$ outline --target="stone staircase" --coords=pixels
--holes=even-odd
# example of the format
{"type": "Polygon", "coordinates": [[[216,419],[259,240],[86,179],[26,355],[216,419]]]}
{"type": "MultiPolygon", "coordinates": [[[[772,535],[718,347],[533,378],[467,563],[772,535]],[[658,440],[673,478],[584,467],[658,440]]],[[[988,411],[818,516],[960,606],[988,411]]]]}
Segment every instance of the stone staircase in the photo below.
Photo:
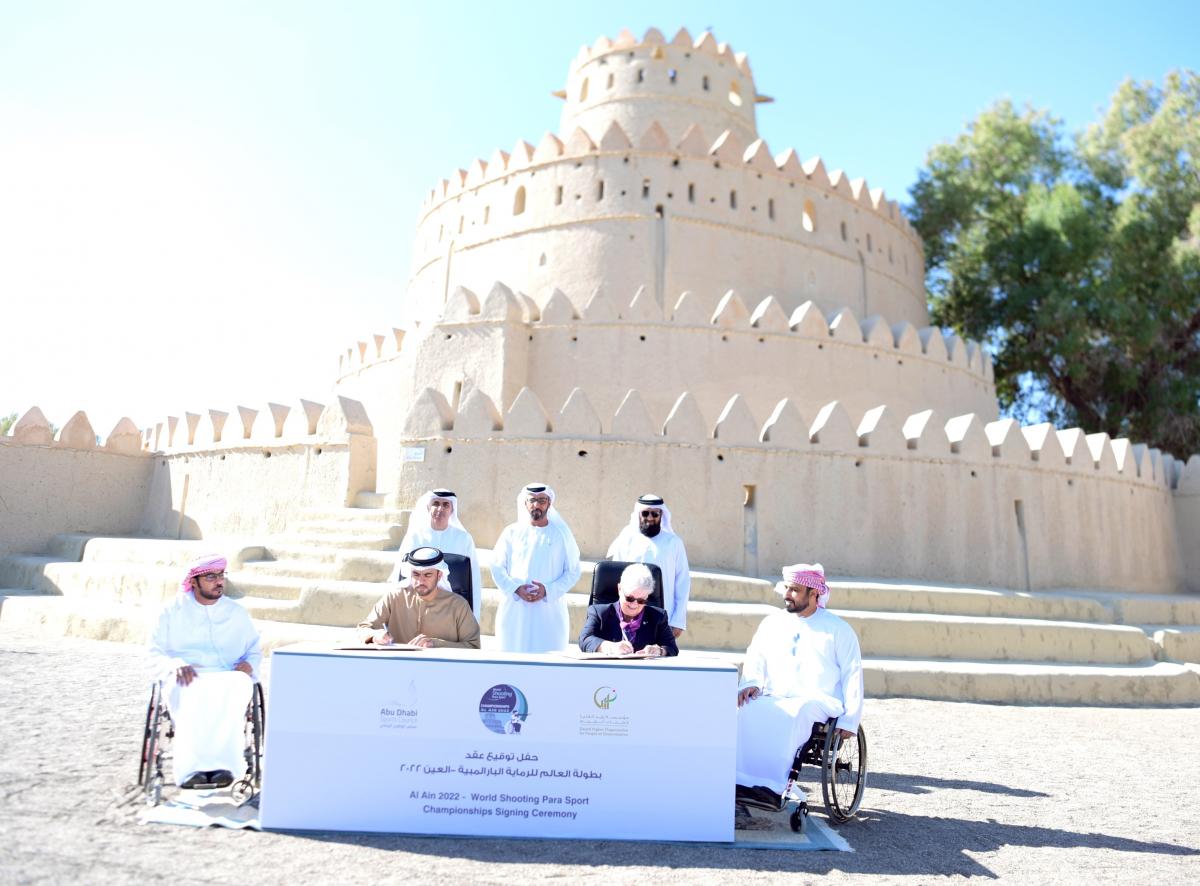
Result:
{"type": "MultiPolygon", "coordinates": [[[[1200,596],[1124,594],[1070,590],[1037,593],[847,578],[831,582],[831,608],[854,626],[863,648],[868,695],[1002,702],[1104,704],[1200,704],[1200,616],[1200,596]]],[[[269,538],[181,541],[61,535],[45,554],[0,557],[0,626],[21,625],[57,635],[72,634],[143,643],[157,608],[176,592],[181,565],[201,552],[220,551],[230,560],[228,594],[239,599],[260,624],[268,647],[306,639],[344,640],[377,599],[396,562],[408,512],[384,508],[378,497],[366,496],[354,507],[307,511],[288,534],[269,538]]],[[[761,619],[780,604],[771,581],[696,570],[683,649],[739,660],[761,619]]],[[[585,563],[583,575],[568,599],[573,634],[583,623],[592,566],[585,563]]],[[[491,644],[499,591],[486,587],[481,605],[485,648],[491,644]]],[[[480,551],[486,585],[490,551],[480,551]]]]}

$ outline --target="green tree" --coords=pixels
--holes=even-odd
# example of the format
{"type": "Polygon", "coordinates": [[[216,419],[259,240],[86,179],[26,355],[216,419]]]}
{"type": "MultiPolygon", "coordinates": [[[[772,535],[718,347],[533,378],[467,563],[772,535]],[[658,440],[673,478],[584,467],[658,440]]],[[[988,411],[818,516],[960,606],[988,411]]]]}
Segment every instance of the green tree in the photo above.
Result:
{"type": "Polygon", "coordinates": [[[4,416],[0,416],[0,436],[4,436],[8,434],[11,427],[15,424],[18,419],[18,414],[14,412],[4,416]]]}
{"type": "Polygon", "coordinates": [[[927,289],[934,321],[987,343],[995,356],[997,392],[1007,412],[1025,420],[1046,419],[1141,441],[1183,455],[1200,450],[1200,128],[1200,75],[1186,70],[1168,75],[1162,84],[1122,83],[1102,118],[1070,141],[1050,114],[1000,102],[979,116],[954,142],[933,148],[912,192],[911,220],[925,241],[927,289]]]}

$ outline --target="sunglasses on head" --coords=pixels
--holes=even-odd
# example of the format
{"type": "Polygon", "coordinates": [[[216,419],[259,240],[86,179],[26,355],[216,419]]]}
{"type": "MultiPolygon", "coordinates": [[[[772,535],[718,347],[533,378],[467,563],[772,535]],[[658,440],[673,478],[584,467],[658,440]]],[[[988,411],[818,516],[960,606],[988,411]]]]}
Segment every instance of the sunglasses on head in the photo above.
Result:
{"type": "Polygon", "coordinates": [[[648,601],[649,597],[643,598],[635,597],[631,595],[625,595],[623,599],[628,603],[640,605],[646,605],[648,601]]]}

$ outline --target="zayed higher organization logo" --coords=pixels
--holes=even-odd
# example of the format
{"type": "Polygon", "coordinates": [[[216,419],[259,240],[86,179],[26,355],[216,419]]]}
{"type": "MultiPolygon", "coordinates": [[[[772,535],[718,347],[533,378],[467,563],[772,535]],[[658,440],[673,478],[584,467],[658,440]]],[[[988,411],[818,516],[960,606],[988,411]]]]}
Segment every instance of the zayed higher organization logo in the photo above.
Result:
{"type": "Polygon", "coordinates": [[[593,696],[593,701],[596,707],[603,710],[609,710],[618,695],[614,687],[602,686],[596,690],[593,696]]]}
{"type": "Polygon", "coordinates": [[[528,703],[522,692],[517,688],[507,684],[498,684],[485,691],[479,705],[480,718],[485,727],[498,734],[519,734],[528,715],[528,703]]]}

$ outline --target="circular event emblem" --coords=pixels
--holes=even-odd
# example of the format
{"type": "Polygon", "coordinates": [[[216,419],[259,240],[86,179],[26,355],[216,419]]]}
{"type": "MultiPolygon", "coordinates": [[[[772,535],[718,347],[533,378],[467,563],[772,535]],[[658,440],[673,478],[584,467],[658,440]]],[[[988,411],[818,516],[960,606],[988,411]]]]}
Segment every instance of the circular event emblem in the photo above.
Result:
{"type": "Polygon", "coordinates": [[[479,704],[479,711],[482,723],[490,730],[499,734],[519,734],[528,715],[528,703],[522,692],[515,687],[507,684],[500,684],[492,687],[485,692],[479,704]]]}
{"type": "Polygon", "coordinates": [[[603,710],[608,710],[617,698],[617,692],[615,688],[607,686],[602,686],[596,690],[593,696],[593,700],[596,707],[603,710]]]}

